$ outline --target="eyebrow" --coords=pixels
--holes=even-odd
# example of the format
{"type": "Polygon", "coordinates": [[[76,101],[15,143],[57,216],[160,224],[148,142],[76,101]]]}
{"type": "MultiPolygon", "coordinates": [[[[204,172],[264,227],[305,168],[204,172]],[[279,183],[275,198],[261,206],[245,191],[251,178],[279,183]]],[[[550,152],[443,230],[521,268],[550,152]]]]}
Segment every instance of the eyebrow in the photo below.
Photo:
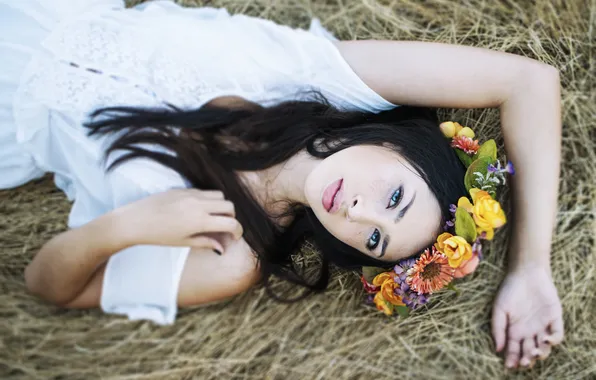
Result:
{"type": "Polygon", "coordinates": [[[396,223],[405,216],[406,213],[412,205],[416,197],[416,193],[414,193],[409,203],[399,212],[398,212],[396,217],[394,221],[394,223],[396,223]]]}
{"type": "MultiPolygon", "coordinates": [[[[405,216],[406,213],[413,203],[416,197],[416,193],[414,193],[410,201],[401,211],[397,213],[397,215],[394,221],[394,223],[396,223],[405,216]]],[[[381,254],[380,254],[379,258],[381,258],[385,255],[387,247],[390,241],[390,236],[386,234],[383,241],[382,246],[381,254]]]]}

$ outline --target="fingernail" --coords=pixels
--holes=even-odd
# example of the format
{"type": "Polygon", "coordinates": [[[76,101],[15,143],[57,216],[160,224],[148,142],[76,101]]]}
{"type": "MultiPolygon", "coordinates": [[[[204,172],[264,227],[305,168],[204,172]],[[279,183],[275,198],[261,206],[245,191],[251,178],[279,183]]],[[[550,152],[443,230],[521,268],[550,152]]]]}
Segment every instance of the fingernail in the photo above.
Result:
{"type": "Polygon", "coordinates": [[[537,350],[535,350],[532,354],[533,357],[540,357],[542,355],[541,351],[537,350]]]}
{"type": "Polygon", "coordinates": [[[213,249],[213,250],[216,254],[221,256],[222,254],[222,252],[221,251],[217,249],[213,249]]]}

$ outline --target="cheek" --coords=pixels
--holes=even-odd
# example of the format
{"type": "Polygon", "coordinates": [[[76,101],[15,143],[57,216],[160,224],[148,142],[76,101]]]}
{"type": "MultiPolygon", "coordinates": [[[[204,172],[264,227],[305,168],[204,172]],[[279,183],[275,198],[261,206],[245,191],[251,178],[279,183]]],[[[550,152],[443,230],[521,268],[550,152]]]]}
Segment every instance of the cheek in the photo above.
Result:
{"type": "Polygon", "coordinates": [[[326,228],[334,237],[356,249],[361,249],[366,239],[365,237],[366,233],[366,228],[356,223],[350,223],[346,221],[341,223],[331,223],[328,225],[323,224],[326,228]]]}
{"type": "Polygon", "coordinates": [[[326,217],[322,214],[327,212],[323,208],[321,201],[321,190],[322,186],[325,186],[324,182],[325,178],[319,175],[315,175],[319,173],[312,173],[307,179],[305,183],[304,192],[305,199],[308,205],[317,215],[317,217],[326,217]],[[317,214],[321,213],[321,215],[317,214]]]}

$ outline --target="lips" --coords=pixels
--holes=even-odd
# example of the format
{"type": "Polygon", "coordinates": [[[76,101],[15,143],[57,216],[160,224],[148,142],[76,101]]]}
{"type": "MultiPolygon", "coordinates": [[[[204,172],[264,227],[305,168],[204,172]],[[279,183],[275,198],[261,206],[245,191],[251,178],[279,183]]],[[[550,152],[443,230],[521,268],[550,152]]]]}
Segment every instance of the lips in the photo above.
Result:
{"type": "Polygon", "coordinates": [[[328,212],[333,214],[338,211],[341,204],[343,192],[342,183],[343,185],[343,179],[339,179],[328,186],[325,190],[322,197],[322,202],[323,206],[328,212]]]}

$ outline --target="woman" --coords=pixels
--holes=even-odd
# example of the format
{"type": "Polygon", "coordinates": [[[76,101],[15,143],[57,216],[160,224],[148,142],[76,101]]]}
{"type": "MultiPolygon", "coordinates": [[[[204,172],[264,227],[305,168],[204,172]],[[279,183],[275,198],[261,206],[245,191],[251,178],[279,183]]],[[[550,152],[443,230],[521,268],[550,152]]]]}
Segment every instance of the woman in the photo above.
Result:
{"type": "Polygon", "coordinates": [[[550,274],[549,253],[556,206],[560,140],[559,76],[554,68],[525,58],[473,48],[426,43],[377,41],[335,41],[315,22],[309,31],[295,30],[266,21],[210,9],[184,9],[166,1],[126,10],[118,0],[89,0],[75,4],[34,0],[15,2],[0,1],[2,65],[1,188],[15,187],[46,172],[55,172],[56,183],[74,202],[67,231],[45,244],[24,273],[29,290],[45,299],[70,308],[101,307],[106,311],[171,324],[178,306],[201,304],[237,294],[273,273],[317,291],[325,287],[326,271],[312,284],[293,271],[289,256],[311,234],[327,260],[346,267],[390,263],[415,253],[435,239],[449,204],[460,197],[463,169],[440,136],[433,117],[417,109],[393,109],[395,104],[441,107],[500,107],[508,155],[517,164],[518,178],[513,185],[515,213],[509,272],[498,295],[493,312],[493,333],[498,351],[507,348],[506,366],[530,365],[536,357],[546,357],[563,338],[561,307],[550,274]],[[109,171],[101,162],[107,152],[109,171]]]}

